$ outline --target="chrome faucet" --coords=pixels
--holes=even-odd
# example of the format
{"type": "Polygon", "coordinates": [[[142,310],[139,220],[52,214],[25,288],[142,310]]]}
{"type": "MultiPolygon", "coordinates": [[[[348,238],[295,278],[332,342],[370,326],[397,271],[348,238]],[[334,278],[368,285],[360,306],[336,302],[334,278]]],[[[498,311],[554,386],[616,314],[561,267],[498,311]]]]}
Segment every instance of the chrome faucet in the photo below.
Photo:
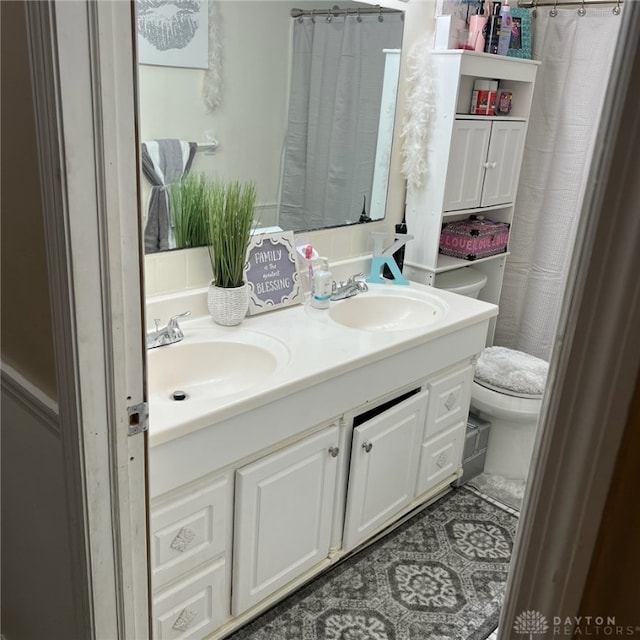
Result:
{"type": "Polygon", "coordinates": [[[190,316],[191,312],[187,311],[170,318],[166,326],[161,328],[159,326],[160,319],[155,319],[155,330],[147,332],[146,337],[146,348],[150,349],[179,342],[183,339],[184,335],[178,323],[178,318],[190,316]]]}
{"type": "Polygon", "coordinates": [[[339,300],[351,297],[356,295],[359,293],[368,291],[368,287],[366,283],[364,274],[359,273],[349,277],[347,282],[333,283],[332,288],[331,300],[339,300]]]}

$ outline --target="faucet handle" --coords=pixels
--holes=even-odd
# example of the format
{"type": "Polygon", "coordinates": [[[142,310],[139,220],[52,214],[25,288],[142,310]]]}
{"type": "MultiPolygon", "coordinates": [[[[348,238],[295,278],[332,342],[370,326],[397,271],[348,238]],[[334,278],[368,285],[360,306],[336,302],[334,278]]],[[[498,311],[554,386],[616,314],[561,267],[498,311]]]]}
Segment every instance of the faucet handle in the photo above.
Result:
{"type": "Polygon", "coordinates": [[[172,316],[169,320],[166,326],[170,328],[174,328],[178,329],[179,328],[177,320],[183,317],[187,317],[191,315],[191,311],[185,311],[185,312],[172,316]]]}

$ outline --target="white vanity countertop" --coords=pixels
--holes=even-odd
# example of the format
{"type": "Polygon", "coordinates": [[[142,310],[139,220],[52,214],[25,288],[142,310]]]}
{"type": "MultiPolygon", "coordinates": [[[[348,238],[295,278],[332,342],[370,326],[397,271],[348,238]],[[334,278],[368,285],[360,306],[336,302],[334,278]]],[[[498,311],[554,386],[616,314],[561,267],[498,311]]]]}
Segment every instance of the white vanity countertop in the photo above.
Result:
{"type": "MultiPolygon", "coordinates": [[[[412,329],[370,331],[346,327],[337,323],[329,317],[328,311],[312,309],[307,304],[291,306],[245,318],[237,327],[217,326],[208,315],[179,322],[185,337],[180,343],[153,349],[163,354],[148,353],[150,370],[154,367],[156,354],[168,363],[181,347],[205,341],[226,341],[271,346],[278,363],[275,371],[234,392],[212,395],[207,391],[216,385],[215,381],[185,389],[190,397],[179,403],[171,399],[165,388],[161,393],[152,388],[149,392],[150,423],[149,443],[152,447],[267,404],[342,374],[486,320],[497,315],[499,309],[495,305],[415,283],[408,285],[370,285],[370,292],[357,294],[363,297],[390,288],[433,294],[447,309],[442,316],[430,325],[412,329]]],[[[147,303],[149,317],[166,317],[161,301],[155,307],[152,299],[147,303]]],[[[197,364],[198,369],[203,370],[204,350],[197,364]]]]}

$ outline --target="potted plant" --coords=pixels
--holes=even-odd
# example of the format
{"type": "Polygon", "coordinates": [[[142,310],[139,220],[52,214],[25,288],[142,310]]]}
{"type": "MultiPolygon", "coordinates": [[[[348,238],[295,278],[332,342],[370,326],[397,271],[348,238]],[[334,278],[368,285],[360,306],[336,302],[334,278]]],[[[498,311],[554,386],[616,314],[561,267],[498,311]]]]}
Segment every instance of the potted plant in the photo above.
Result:
{"type": "Polygon", "coordinates": [[[249,290],[244,278],[247,252],[252,230],[256,195],[254,183],[248,182],[212,180],[205,198],[208,226],[208,246],[213,274],[213,280],[209,288],[208,302],[211,315],[216,323],[227,326],[239,324],[247,313],[249,300],[249,290]]]}

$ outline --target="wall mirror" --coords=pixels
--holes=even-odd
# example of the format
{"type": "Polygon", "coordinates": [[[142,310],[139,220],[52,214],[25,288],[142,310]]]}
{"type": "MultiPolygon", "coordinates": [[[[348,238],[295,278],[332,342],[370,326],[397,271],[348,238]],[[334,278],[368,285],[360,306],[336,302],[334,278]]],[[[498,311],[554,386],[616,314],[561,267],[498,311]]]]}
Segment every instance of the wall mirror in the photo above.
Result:
{"type": "MultiPolygon", "coordinates": [[[[369,4],[344,1],[339,4],[306,0],[235,0],[165,1],[161,15],[149,16],[147,0],[137,0],[138,40],[142,41],[141,24],[146,33],[179,30],[183,21],[197,18],[181,15],[181,5],[198,6],[201,30],[208,14],[208,65],[172,66],[170,51],[163,52],[165,62],[148,63],[148,58],[139,57],[139,120],[140,142],[171,138],[198,144],[189,172],[255,182],[258,196],[256,215],[261,227],[278,226],[285,230],[301,231],[340,226],[384,217],[403,30],[403,13],[369,4]]],[[[142,176],[143,195],[142,212],[146,215],[151,184],[142,176]]]]}

